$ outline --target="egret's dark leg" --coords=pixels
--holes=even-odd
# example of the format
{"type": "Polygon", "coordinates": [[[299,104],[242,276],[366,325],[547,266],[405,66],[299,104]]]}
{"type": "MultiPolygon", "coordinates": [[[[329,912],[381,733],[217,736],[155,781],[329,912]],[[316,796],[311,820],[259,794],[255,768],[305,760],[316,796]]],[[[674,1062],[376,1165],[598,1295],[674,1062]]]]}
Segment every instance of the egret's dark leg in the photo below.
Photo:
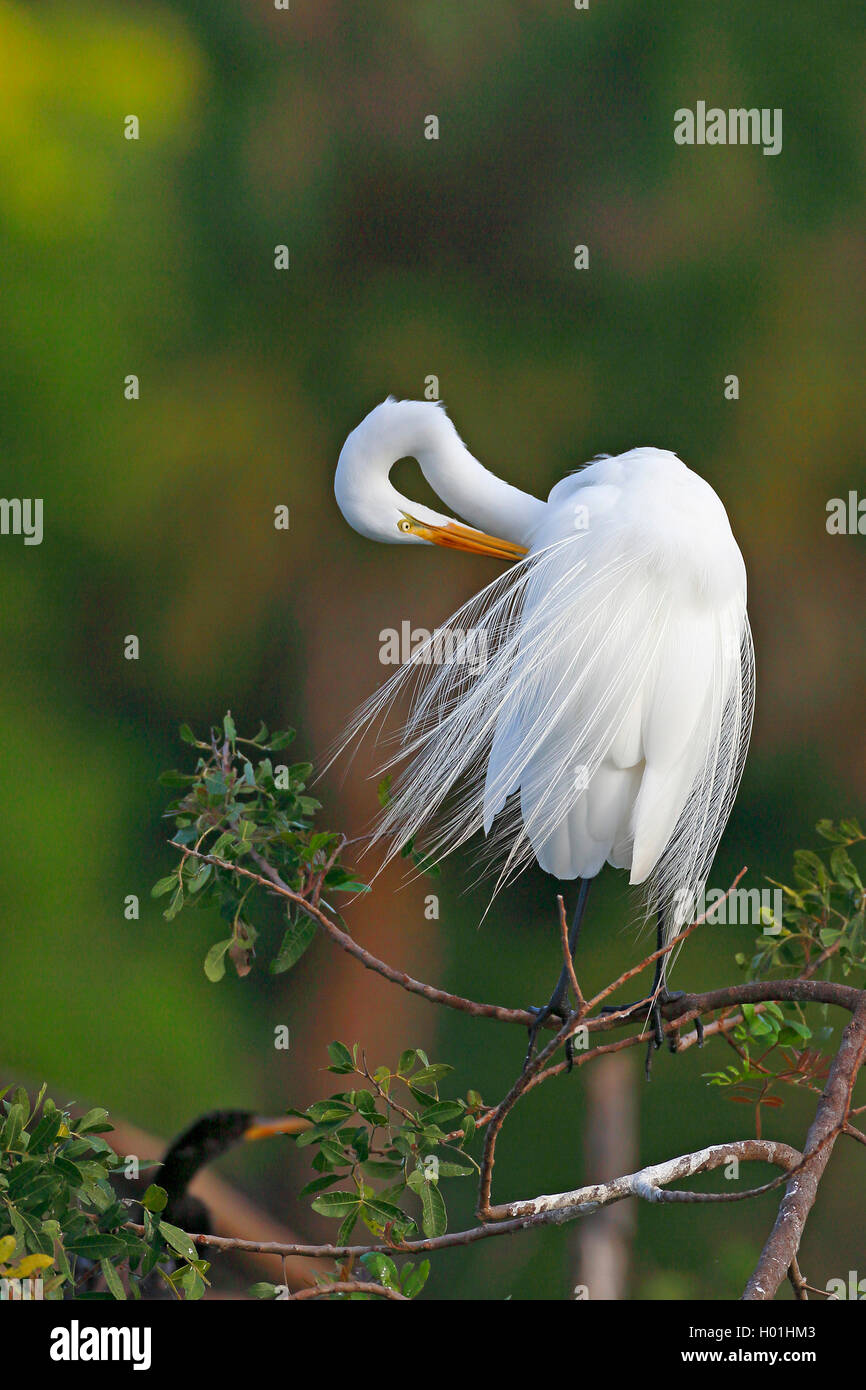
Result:
{"type": "MultiPolygon", "coordinates": [[[[664,1034],[661,1004],[671,997],[666,988],[662,989],[666,957],[658,956],[656,960],[653,983],[650,997],[653,1001],[650,1008],[651,1036],[647,1049],[645,1065],[645,1074],[647,1079],[651,1079],[652,1059],[653,1051],[661,1047],[664,1041],[664,1034]]],[[[656,951],[660,951],[664,945],[664,928],[662,911],[658,911],[657,916],[656,951]]],[[[670,1051],[676,1051],[676,1037],[672,1034],[670,1051]]]]}
{"type": "MultiPolygon", "coordinates": [[[[530,1011],[535,1014],[535,1019],[529,1030],[529,1045],[524,1065],[528,1064],[533,1054],[537,1033],[545,1021],[552,1016],[558,1017],[564,1021],[570,1013],[569,1002],[569,991],[570,975],[567,967],[564,963],[554,991],[548,1003],[541,1008],[530,1006],[530,1011]]],[[[573,960],[576,949],[590,886],[592,879],[582,879],[581,882],[574,914],[568,936],[568,948],[573,960]]],[[[569,1038],[566,1043],[566,1057],[570,1071],[573,1061],[573,1041],[569,1038]]]]}
{"type": "MultiPolygon", "coordinates": [[[[652,1055],[664,1042],[662,1006],[682,996],[682,991],[670,992],[664,983],[664,975],[667,958],[659,955],[656,960],[653,984],[650,996],[632,1005],[603,1006],[601,1013],[621,1012],[625,1007],[634,1012],[649,1005],[649,1017],[651,1024],[651,1034],[646,1056],[645,1071],[647,1079],[651,1078],[652,1055]]],[[[661,951],[664,945],[664,924],[663,913],[659,910],[657,918],[656,951],[661,951]]],[[[703,1025],[699,1018],[695,1021],[699,1047],[703,1045],[703,1025]]],[[[672,1053],[677,1051],[677,1036],[674,1032],[669,1039],[669,1049],[672,1053]]]]}

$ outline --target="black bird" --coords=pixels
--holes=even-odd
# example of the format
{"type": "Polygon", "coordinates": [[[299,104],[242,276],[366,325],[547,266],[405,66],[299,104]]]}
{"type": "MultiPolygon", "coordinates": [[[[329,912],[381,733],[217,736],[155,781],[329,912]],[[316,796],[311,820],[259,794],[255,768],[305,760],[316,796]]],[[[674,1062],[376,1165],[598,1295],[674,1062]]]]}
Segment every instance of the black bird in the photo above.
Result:
{"type": "MultiPolygon", "coordinates": [[[[113,1173],[112,1182],[119,1199],[140,1201],[148,1187],[155,1183],[167,1193],[167,1203],[159,1216],[191,1235],[212,1233],[210,1214],[205,1203],[187,1190],[198,1172],[240,1141],[257,1140],[281,1133],[294,1134],[310,1127],[310,1121],[298,1116],[261,1118],[248,1111],[216,1110],[199,1117],[173,1140],[166,1151],[155,1177],[148,1174],[129,1181],[119,1172],[113,1173]]],[[[77,1260],[75,1283],[67,1288],[64,1298],[75,1299],[88,1294],[106,1292],[104,1278],[97,1263],[81,1256],[77,1260]]],[[[149,1301],[171,1296],[154,1272],[141,1282],[141,1295],[149,1301]]]]}
{"type": "Polygon", "coordinates": [[[210,1216],[206,1204],[187,1190],[196,1174],[239,1142],[257,1140],[281,1133],[295,1134],[309,1127],[310,1121],[294,1116],[267,1118],[257,1117],[250,1112],[235,1110],[216,1110],[199,1117],[172,1141],[155,1176],[148,1179],[147,1184],[154,1183],[166,1191],[169,1200],[160,1216],[191,1234],[211,1234],[210,1216]]]}

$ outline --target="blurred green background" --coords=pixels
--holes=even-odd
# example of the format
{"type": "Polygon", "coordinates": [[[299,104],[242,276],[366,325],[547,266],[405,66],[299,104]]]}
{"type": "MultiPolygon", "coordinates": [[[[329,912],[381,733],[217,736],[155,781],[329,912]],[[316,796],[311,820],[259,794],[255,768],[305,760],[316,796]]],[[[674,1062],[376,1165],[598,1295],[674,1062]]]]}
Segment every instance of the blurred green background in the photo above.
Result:
{"type": "MultiPolygon", "coordinates": [[[[288,13],[260,0],[24,4],[1,2],[5,97],[0,106],[3,495],[45,498],[44,544],[0,537],[3,930],[0,934],[0,1068],[7,1079],[49,1084],[57,1099],[94,1102],[165,1137],[210,1106],[276,1109],[327,1093],[326,1042],[359,1040],[377,1063],[414,1044],[456,1065],[455,1088],[500,1097],[520,1066],[525,1040],[516,1030],[435,1010],[375,978],[320,940],[289,976],[206,981],[201,962],[215,925],[193,915],[168,925],[148,889],[169,863],[157,773],[183,760],[178,723],[203,727],[231,707],[240,726],[298,727],[297,756],[319,759],[354,707],[389,671],[378,664],[379,630],[405,619],[432,628],[495,572],[489,563],[457,553],[378,547],[351,533],[332,502],[332,473],[345,434],[386,394],[419,398],[430,374],[468,446],[497,473],[538,494],[595,454],[647,443],[675,449],[720,491],[747,560],[758,663],[757,717],[750,761],[711,882],[724,888],[743,863],[754,886],[784,873],[818,817],[863,813],[864,539],[826,534],[826,500],[863,484],[864,34],[858,5],[592,1],[586,13],[561,0],[294,0],[288,13]],[[694,104],[783,108],[784,152],[674,145],[673,111],[694,104]],[[276,1024],[292,1029],[288,1055],[271,1047],[276,1024]],[[123,919],[128,893],[141,896],[141,920],[123,919]],[[276,505],[291,507],[289,532],[273,529],[276,505]],[[573,269],[575,244],[589,246],[590,270],[573,269]],[[123,659],[127,633],[140,637],[140,660],[123,659]],[[726,374],[739,375],[740,400],[723,398],[726,374]],[[123,398],[127,374],[140,377],[140,400],[123,398]],[[440,117],[439,141],[423,138],[429,113],[440,117]],[[290,270],[274,269],[278,244],[290,247],[290,270]],[[140,120],[138,141],[123,138],[128,114],[140,120]]],[[[503,896],[477,931],[487,896],[456,863],[442,879],[440,922],[424,920],[423,887],[384,878],[348,918],[359,939],[395,964],[463,994],[518,1006],[547,997],[557,966],[553,881],[536,871],[503,896]]],[[[773,1197],[724,1209],[639,1207],[628,1291],[634,1298],[737,1297],[778,1203],[773,1197]]],[[[649,1088],[632,1053],[642,1163],[751,1132],[751,1113],[706,1087],[700,1073],[732,1060],[720,1041],[701,1054],[659,1055],[649,1088]]],[[[495,1174],[498,1200],[578,1185],[585,1173],[586,1078],[578,1072],[529,1096],[504,1133],[495,1174]]],[[[447,1253],[434,1264],[430,1297],[567,1298],[577,1277],[577,1226],[447,1253]]],[[[814,1284],[865,1266],[861,1155],[839,1147],[809,1225],[801,1263],[814,1284]]],[[[308,1176],[303,1154],[265,1146],[229,1157],[222,1170],[307,1239],[334,1234],[293,1195],[308,1176]]],[[[596,988],[636,957],[625,877],[609,871],[591,906],[579,966],[596,988]]],[[[750,928],[714,928],[692,938],[673,983],[697,989],[734,980],[733,952],[751,947],[750,928]]],[[[365,758],[323,780],[324,822],[359,834],[376,804],[365,758]]],[[[812,1106],[796,1099],[770,1116],[765,1133],[800,1143],[812,1106]]],[[[452,1200],[452,1224],[472,1222],[470,1184],[452,1200]]],[[[418,471],[401,464],[400,485],[412,493],[418,471]]]]}

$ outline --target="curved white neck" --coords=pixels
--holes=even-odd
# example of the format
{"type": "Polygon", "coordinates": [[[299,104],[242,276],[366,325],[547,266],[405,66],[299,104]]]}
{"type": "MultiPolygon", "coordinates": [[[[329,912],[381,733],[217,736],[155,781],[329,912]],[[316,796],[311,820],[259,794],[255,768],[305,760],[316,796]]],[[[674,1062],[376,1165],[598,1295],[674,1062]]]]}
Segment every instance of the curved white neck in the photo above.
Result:
{"type": "Polygon", "coordinates": [[[353,491],[376,480],[380,487],[417,514],[420,508],[396,494],[387,479],[392,466],[403,457],[415,457],[427,480],[440,498],[472,527],[528,547],[547,504],[496,477],[468,451],[443,408],[432,402],[387,400],[370,412],[348,439],[340,459],[341,487],[353,491]]]}

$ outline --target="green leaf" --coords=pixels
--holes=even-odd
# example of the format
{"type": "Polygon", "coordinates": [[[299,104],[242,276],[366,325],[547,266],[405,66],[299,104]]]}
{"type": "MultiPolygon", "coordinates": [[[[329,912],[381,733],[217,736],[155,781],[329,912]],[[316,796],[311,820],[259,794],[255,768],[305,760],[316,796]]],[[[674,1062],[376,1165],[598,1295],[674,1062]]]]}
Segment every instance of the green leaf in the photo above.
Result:
{"type": "MultiPolygon", "coordinates": [[[[437,1083],[454,1070],[452,1065],[441,1063],[430,1065],[425,1063],[424,1068],[412,1077],[412,1086],[422,1086],[437,1083]]],[[[419,1052],[419,1056],[423,1055],[419,1052]]]]}
{"type": "Polygon", "coordinates": [[[190,894],[195,894],[203,887],[210,877],[213,870],[211,864],[203,863],[197,870],[192,877],[188,880],[187,887],[190,894]]]}
{"type": "Polygon", "coordinates": [[[204,961],[204,971],[208,979],[216,983],[223,978],[226,971],[225,956],[232,943],[233,938],[228,938],[214,944],[208,951],[204,961]]]}
{"type": "Polygon", "coordinates": [[[73,1237],[67,1235],[65,1242],[67,1253],[85,1257],[95,1262],[102,1259],[123,1260],[127,1253],[125,1242],[115,1235],[95,1232],[73,1237]]]}
{"type": "Polygon", "coordinates": [[[830,858],[831,871],[834,877],[848,890],[856,888],[862,893],[863,887],[857,869],[849,855],[846,848],[839,846],[832,851],[830,858]]]}
{"type": "Polygon", "coordinates": [[[434,1238],[445,1233],[447,1226],[447,1215],[444,1201],[437,1185],[431,1182],[425,1181],[420,1193],[422,1208],[422,1228],[426,1238],[434,1238]]]}
{"type": "Polygon", "coordinates": [[[277,955],[269,967],[270,973],[275,974],[283,973],[293,967],[306,951],[316,935],[316,923],[305,915],[288,927],[277,955]]]}
{"type": "Polygon", "coordinates": [[[437,877],[441,876],[441,866],[434,860],[430,854],[425,854],[413,852],[412,857],[415,867],[422,873],[430,877],[437,877]]]}
{"type": "Polygon", "coordinates": [[[365,1197],[363,1204],[364,1214],[373,1218],[378,1224],[383,1225],[397,1221],[406,1221],[406,1215],[399,1207],[379,1197],[365,1197]]]}
{"type": "Polygon", "coordinates": [[[178,877],[177,872],[158,880],[151,890],[151,896],[155,898],[162,896],[178,887],[178,877]]]}
{"type": "Polygon", "coordinates": [[[157,780],[162,786],[181,788],[189,786],[198,779],[192,774],[184,774],[174,769],[168,770],[159,775],[157,780]]]}
{"type": "Polygon", "coordinates": [[[464,1111],[464,1107],[462,1101],[440,1101],[424,1111],[421,1118],[424,1125],[442,1125],[461,1118],[464,1111]]]}
{"type": "Polygon", "coordinates": [[[303,1187],[297,1195],[301,1197],[311,1195],[317,1192],[325,1190],[339,1180],[339,1174],[331,1173],[312,1180],[303,1187]]]}
{"type": "Polygon", "coordinates": [[[198,1268],[190,1264],[179,1277],[178,1282],[180,1286],[184,1291],[188,1300],[194,1301],[203,1297],[205,1290],[205,1281],[198,1268]]]}
{"type": "Polygon", "coordinates": [[[430,1260],[424,1260],[416,1269],[410,1265],[405,1268],[401,1274],[401,1290],[407,1298],[415,1298],[423,1289],[427,1281],[430,1270],[430,1260]]]}
{"type": "Polygon", "coordinates": [[[55,1109],[48,1110],[47,1106],[41,1119],[32,1132],[28,1148],[28,1153],[32,1154],[44,1151],[51,1147],[57,1137],[64,1120],[63,1114],[55,1109]]]}
{"type": "Polygon", "coordinates": [[[114,1128],[108,1121],[108,1112],[104,1109],[96,1107],[87,1112],[73,1127],[76,1133],[83,1135],[88,1133],[109,1131],[114,1128]]]}
{"type": "Polygon", "coordinates": [[[178,885],[177,889],[168,907],[163,914],[165,920],[170,921],[174,919],[183,907],[184,901],[184,892],[182,886],[178,885]]]}
{"type": "Polygon", "coordinates": [[[371,886],[348,876],[342,871],[337,871],[340,875],[339,881],[331,882],[331,874],[336,871],[330,871],[325,880],[327,886],[337,892],[350,893],[365,893],[371,891],[371,886]]]}
{"type": "Polygon", "coordinates": [[[311,1205],[313,1210],[322,1215],[330,1218],[343,1219],[352,1212],[358,1213],[362,1201],[356,1192],[330,1192],[316,1198],[311,1205]]]}
{"type": "Polygon", "coordinates": [[[397,1071],[400,1076],[404,1077],[408,1075],[415,1064],[417,1055],[415,1049],[409,1049],[401,1053],[398,1063],[397,1071]]]}
{"type": "Polygon", "coordinates": [[[365,1175],[375,1179],[387,1179],[401,1172],[403,1168],[403,1161],[397,1160],[377,1159],[367,1160],[363,1165],[363,1171],[365,1175]]]}
{"type": "Polygon", "coordinates": [[[142,1198],[142,1205],[149,1211],[153,1213],[158,1213],[164,1210],[167,1204],[168,1199],[168,1195],[165,1189],[155,1184],[150,1184],[146,1190],[142,1198]]]}
{"type": "Polygon", "coordinates": [[[100,1267],[107,1286],[116,1301],[126,1301],[126,1293],[117,1270],[109,1259],[103,1258],[100,1262],[100,1267]]]}
{"type": "Polygon", "coordinates": [[[809,1041],[812,1036],[812,1030],[806,1025],[796,1020],[789,1020],[781,1030],[778,1041],[783,1047],[795,1047],[809,1041]]]}
{"type": "Polygon", "coordinates": [[[353,1107],[347,1102],[337,1097],[332,1097],[327,1100],[313,1103],[308,1109],[307,1114],[316,1124],[324,1124],[349,1118],[352,1114],[353,1107]]]}
{"type": "Polygon", "coordinates": [[[168,1245],[187,1260],[197,1260],[198,1256],[194,1245],[187,1234],[177,1227],[164,1221],[159,1221],[158,1226],[159,1232],[168,1245]]]}
{"type": "Polygon", "coordinates": [[[362,1211],[362,1207],[358,1206],[346,1216],[339,1227],[335,1241],[336,1245],[343,1245],[348,1244],[359,1217],[362,1211]]]}
{"type": "Polygon", "coordinates": [[[281,1290],[277,1285],[263,1281],[253,1284],[247,1291],[250,1297],[261,1300],[272,1300],[277,1299],[281,1290]]]}
{"type": "Polygon", "coordinates": [[[361,1256],[361,1261],[376,1282],[390,1289],[399,1290],[400,1286],[397,1269],[393,1260],[383,1253],[371,1252],[361,1256]]]}
{"type": "Polygon", "coordinates": [[[237,731],[230,711],[224,716],[223,723],[225,737],[233,746],[237,738],[237,731]]]}
{"type": "Polygon", "coordinates": [[[818,821],[816,828],[817,832],[824,838],[832,842],[844,842],[847,837],[836,830],[833,821],[828,819],[823,819],[818,821]]]}
{"type": "Polygon", "coordinates": [[[184,723],[180,725],[179,733],[181,740],[190,745],[194,745],[198,742],[191,728],[188,724],[184,723]]]}
{"type": "Polygon", "coordinates": [[[818,855],[811,851],[799,850],[794,853],[794,866],[795,876],[800,883],[809,887],[826,888],[828,881],[825,865],[818,855]]]}
{"type": "Polygon", "coordinates": [[[327,1050],[332,1066],[328,1069],[340,1073],[350,1072],[354,1070],[352,1055],[347,1047],[341,1042],[336,1041],[330,1044],[327,1050]]]}

